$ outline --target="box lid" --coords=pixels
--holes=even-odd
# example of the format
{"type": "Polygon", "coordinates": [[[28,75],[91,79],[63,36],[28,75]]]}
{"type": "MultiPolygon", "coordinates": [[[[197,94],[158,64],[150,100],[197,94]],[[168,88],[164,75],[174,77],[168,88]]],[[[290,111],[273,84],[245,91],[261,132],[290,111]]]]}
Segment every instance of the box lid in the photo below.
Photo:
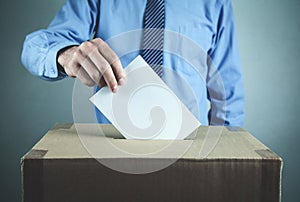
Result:
{"type": "Polygon", "coordinates": [[[47,133],[32,149],[24,158],[64,159],[85,158],[158,158],[166,159],[171,158],[178,158],[178,154],[182,153],[179,158],[184,159],[196,160],[207,159],[274,159],[281,160],[279,156],[274,153],[245,130],[235,127],[211,126],[201,126],[185,140],[131,140],[123,139],[121,134],[111,125],[95,124],[58,124],[47,133]],[[96,148],[101,152],[92,152],[96,148]]]}

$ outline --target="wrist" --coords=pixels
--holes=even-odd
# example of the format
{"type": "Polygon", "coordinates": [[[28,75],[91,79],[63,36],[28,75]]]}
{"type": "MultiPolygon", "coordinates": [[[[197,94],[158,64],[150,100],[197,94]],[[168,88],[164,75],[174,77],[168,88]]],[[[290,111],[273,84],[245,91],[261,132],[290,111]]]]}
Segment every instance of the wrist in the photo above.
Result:
{"type": "Polygon", "coordinates": [[[57,55],[57,64],[58,70],[62,70],[65,74],[65,71],[64,70],[69,60],[70,62],[72,55],[72,54],[74,51],[78,46],[70,46],[66,47],[60,50],[57,55]]]}

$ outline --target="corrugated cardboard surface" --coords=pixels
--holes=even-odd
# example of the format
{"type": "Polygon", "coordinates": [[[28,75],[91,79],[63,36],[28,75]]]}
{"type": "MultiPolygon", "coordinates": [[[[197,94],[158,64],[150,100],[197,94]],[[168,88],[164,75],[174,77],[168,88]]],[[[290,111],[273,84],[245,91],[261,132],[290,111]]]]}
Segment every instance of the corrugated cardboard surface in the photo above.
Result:
{"type": "MultiPolygon", "coordinates": [[[[238,128],[214,127],[222,132],[217,144],[205,159],[198,156],[204,141],[209,127],[200,127],[195,135],[187,140],[171,141],[177,148],[184,147],[187,143],[192,145],[185,154],[172,165],[162,170],[153,173],[137,175],[123,173],[112,170],[101,164],[91,156],[82,144],[76,132],[74,125],[57,125],[42,138],[22,159],[23,179],[23,198],[25,202],[74,201],[209,201],[280,201],[280,189],[282,160],[275,154],[247,132],[238,128]]],[[[142,150],[150,151],[161,145],[168,144],[170,140],[126,140],[110,125],[102,125],[80,124],[87,138],[98,141],[104,138],[97,133],[97,126],[101,128],[114,144],[121,148],[138,151],[142,150]]],[[[131,154],[105,153],[95,157],[101,159],[105,159],[119,163],[133,164],[137,162],[146,164],[160,164],[173,158],[171,149],[169,153],[158,155],[153,158],[133,158],[131,154]]]]}

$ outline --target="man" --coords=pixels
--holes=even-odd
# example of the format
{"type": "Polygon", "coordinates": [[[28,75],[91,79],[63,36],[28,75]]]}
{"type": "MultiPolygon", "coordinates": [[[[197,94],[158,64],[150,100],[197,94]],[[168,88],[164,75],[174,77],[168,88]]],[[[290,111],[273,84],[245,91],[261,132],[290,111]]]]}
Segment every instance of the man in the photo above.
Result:
{"type": "MultiPolygon", "coordinates": [[[[244,96],[240,62],[235,33],[232,9],[230,0],[188,0],[184,1],[176,0],[89,0],[85,1],[73,0],[68,0],[53,20],[47,29],[37,31],[27,36],[23,46],[22,59],[23,63],[31,73],[47,80],[58,80],[67,76],[76,77],[89,86],[99,86],[108,85],[113,93],[117,93],[118,85],[124,85],[126,78],[123,68],[133,60],[140,52],[129,54],[119,59],[115,52],[105,41],[124,33],[141,29],[145,26],[145,13],[158,1],[163,2],[163,8],[164,25],[163,29],[178,33],[183,36],[187,37],[201,47],[207,56],[207,67],[204,79],[194,74],[188,64],[177,57],[167,52],[163,52],[163,67],[170,67],[187,81],[195,98],[184,94],[185,90],[181,91],[182,95],[178,95],[186,105],[204,125],[222,125],[243,126],[244,120],[244,96]],[[209,68],[213,63],[216,67],[218,76],[209,68]],[[207,100],[210,100],[210,107],[207,106],[207,100]],[[220,88],[220,79],[224,88],[220,88]]],[[[99,122],[108,122],[98,110],[97,115],[99,122]]],[[[178,41],[174,41],[179,51],[184,49],[178,41]]],[[[140,41],[142,47],[143,39],[136,39],[140,41]]],[[[158,10],[162,10],[161,4],[158,10]]]]}

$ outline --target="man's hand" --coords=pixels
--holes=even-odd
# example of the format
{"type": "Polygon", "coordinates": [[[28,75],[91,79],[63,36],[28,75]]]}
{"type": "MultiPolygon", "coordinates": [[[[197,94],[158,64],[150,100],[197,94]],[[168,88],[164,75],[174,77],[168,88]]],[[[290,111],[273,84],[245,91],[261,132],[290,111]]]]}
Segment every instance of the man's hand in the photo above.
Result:
{"type": "Polygon", "coordinates": [[[68,48],[60,53],[59,52],[58,58],[58,62],[64,69],[67,75],[72,77],[76,77],[84,84],[88,86],[94,86],[95,84],[101,87],[108,85],[113,93],[116,93],[118,85],[123,85],[125,82],[125,74],[122,66],[120,61],[118,57],[110,47],[101,39],[97,38],[83,43],[79,46],[75,46],[68,48]]]}

